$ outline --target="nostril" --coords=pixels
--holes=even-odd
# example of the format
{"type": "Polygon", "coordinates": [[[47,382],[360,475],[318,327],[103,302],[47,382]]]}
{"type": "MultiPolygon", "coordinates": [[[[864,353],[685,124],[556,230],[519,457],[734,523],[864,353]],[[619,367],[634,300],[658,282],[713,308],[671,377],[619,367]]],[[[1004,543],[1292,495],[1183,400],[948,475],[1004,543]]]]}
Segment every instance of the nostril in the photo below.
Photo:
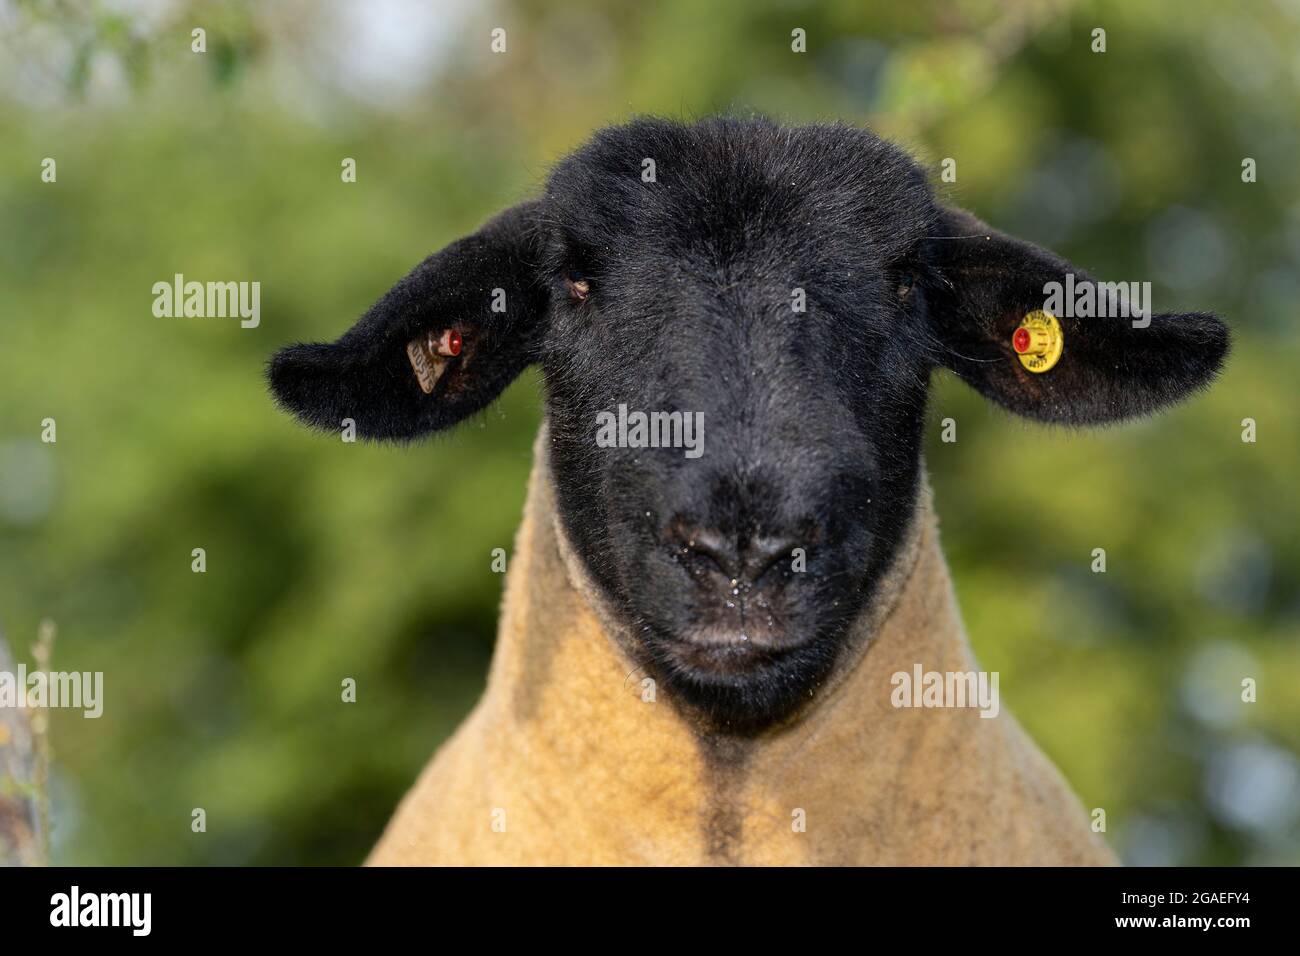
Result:
{"type": "Polygon", "coordinates": [[[738,571],[735,549],[732,542],[718,532],[702,529],[678,529],[674,534],[683,555],[698,562],[702,560],[706,567],[702,569],[716,571],[727,577],[733,577],[738,571]]]}
{"type": "Polygon", "coordinates": [[[785,558],[793,559],[793,552],[800,545],[793,538],[760,537],[747,541],[740,570],[741,576],[751,583],[756,583],[766,574],[773,569],[785,558]]]}
{"type": "Polygon", "coordinates": [[[689,568],[696,573],[716,573],[726,580],[733,589],[739,583],[752,586],[756,584],[784,558],[790,557],[799,544],[793,538],[765,536],[739,538],[712,530],[677,526],[673,529],[672,536],[679,555],[686,560],[689,568]]]}

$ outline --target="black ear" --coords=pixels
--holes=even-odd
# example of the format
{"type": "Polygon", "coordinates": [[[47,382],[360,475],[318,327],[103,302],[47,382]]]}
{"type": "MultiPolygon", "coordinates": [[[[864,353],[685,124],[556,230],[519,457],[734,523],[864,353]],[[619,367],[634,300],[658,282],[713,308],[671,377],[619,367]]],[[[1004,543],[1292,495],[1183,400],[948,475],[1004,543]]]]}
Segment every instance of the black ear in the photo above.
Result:
{"type": "Polygon", "coordinates": [[[1219,318],[1208,313],[1150,314],[1150,303],[1128,302],[1148,309],[1147,316],[1118,315],[1113,289],[1045,249],[994,231],[964,210],[945,209],[925,252],[930,272],[923,280],[930,324],[940,347],[939,361],[991,400],[1015,412],[1039,420],[1079,425],[1098,424],[1150,413],[1208,385],[1221,368],[1229,347],[1229,330],[1219,318]],[[1026,314],[1039,310],[1049,311],[1058,319],[1064,346],[1054,367],[1037,373],[1024,366],[1012,341],[1026,314]],[[1077,318],[1052,299],[1083,305],[1077,318]],[[1106,299],[1108,317],[1099,317],[1096,303],[1106,299]],[[1092,295],[1093,309],[1088,310],[1087,295],[1092,295]]]}
{"type": "Polygon", "coordinates": [[[530,201],[500,214],[475,233],[428,257],[381,298],[350,330],[332,344],[298,344],[280,350],[268,365],[268,379],[278,403],[309,425],[336,431],[350,417],[363,438],[408,440],[449,426],[491,403],[538,354],[548,304],[547,286],[536,273],[540,240],[538,204],[530,201]]]}

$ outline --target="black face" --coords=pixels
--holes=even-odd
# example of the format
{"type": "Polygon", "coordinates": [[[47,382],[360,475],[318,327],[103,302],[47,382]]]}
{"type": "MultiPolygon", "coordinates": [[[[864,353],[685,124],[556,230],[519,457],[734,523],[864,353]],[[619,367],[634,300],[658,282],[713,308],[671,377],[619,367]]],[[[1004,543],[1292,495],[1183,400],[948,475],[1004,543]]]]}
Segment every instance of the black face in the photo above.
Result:
{"type": "Polygon", "coordinates": [[[645,128],[624,128],[606,133],[554,172],[545,201],[552,228],[544,258],[553,306],[542,351],[558,498],[566,527],[597,581],[635,636],[642,663],[679,698],[731,724],[771,719],[807,699],[835,661],[847,627],[891,558],[914,505],[930,356],[918,328],[922,244],[937,217],[923,176],[904,155],[862,132],[831,127],[794,138],[782,129],[721,122],[691,129],[662,123],[648,144],[645,128]],[[600,414],[617,414],[620,404],[630,413],[675,413],[702,426],[693,447],[605,447],[596,443],[600,414]],[[654,163],[655,182],[640,179],[647,158],[654,163]]]}
{"type": "Polygon", "coordinates": [[[1155,315],[1139,328],[1128,318],[1059,318],[1067,345],[1058,365],[1044,375],[1027,371],[1012,348],[1013,335],[1025,314],[1044,307],[1045,285],[1073,273],[1077,285],[1092,279],[1048,251],[997,233],[967,213],[936,204],[920,169],[904,154],[863,130],[838,125],[783,128],[766,121],[718,119],[687,125],[649,119],[605,130],[556,168],[543,199],[519,205],[421,263],[335,344],[291,346],[275,356],[268,373],[277,399],[310,425],[332,430],[348,417],[367,438],[409,440],[449,426],[488,404],[528,363],[540,362],[545,376],[555,490],[568,536],[632,639],[631,650],[678,702],[730,730],[745,731],[780,721],[814,694],[843,653],[846,631],[898,551],[916,496],[930,371],[946,366],[996,403],[1030,418],[1078,426],[1149,413],[1205,385],[1221,365],[1229,342],[1225,325],[1205,313],[1155,315]],[[670,447],[648,447],[650,430],[670,447]]]}

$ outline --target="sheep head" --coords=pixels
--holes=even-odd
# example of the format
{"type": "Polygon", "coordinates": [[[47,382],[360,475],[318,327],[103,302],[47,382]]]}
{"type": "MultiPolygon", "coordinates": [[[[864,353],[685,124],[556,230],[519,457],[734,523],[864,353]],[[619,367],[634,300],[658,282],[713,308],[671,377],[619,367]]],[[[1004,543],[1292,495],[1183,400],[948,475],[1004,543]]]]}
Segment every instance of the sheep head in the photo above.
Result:
{"type": "Polygon", "coordinates": [[[1229,348],[1227,327],[1208,313],[1056,318],[1057,355],[1031,366],[1025,316],[1043,310],[1048,284],[1093,280],[1043,248],[997,233],[969,214],[938,203],[919,167],[900,150],[862,129],[837,124],[787,128],[762,120],[713,119],[689,125],[650,119],[606,129],[555,167],[542,198],[516,206],[418,265],[335,343],[286,347],[269,364],[270,385],[281,404],[311,425],[331,430],[350,417],[364,437],[402,441],[447,428],[486,406],[531,362],[543,369],[556,499],[567,535],[608,602],[634,637],[640,661],[684,704],[731,728],[762,727],[784,718],[810,697],[842,656],[848,626],[871,598],[903,539],[918,493],[927,392],[932,371],[945,366],[1000,406],[1035,420],[1071,425],[1104,424],[1152,412],[1208,384],[1229,348]]]}

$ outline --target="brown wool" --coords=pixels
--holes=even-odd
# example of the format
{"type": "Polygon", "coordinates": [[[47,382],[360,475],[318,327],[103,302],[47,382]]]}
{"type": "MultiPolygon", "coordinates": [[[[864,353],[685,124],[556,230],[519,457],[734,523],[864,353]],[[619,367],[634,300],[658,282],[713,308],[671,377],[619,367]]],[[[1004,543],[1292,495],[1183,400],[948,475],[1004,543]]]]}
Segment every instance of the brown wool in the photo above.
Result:
{"type": "Polygon", "coordinates": [[[928,484],[924,485],[909,536],[872,604],[854,624],[848,649],[835,672],[805,709],[784,725],[753,738],[711,737],[669,700],[663,688],[648,702],[644,675],[624,653],[611,616],[563,536],[555,509],[543,426],[503,601],[495,652],[484,696],[452,738],[443,745],[405,798],[367,862],[371,865],[624,865],[635,864],[1102,865],[1116,862],[1066,783],[1005,709],[989,720],[971,708],[894,708],[890,676],[922,662],[934,671],[976,670],[939,543],[928,484]]]}

